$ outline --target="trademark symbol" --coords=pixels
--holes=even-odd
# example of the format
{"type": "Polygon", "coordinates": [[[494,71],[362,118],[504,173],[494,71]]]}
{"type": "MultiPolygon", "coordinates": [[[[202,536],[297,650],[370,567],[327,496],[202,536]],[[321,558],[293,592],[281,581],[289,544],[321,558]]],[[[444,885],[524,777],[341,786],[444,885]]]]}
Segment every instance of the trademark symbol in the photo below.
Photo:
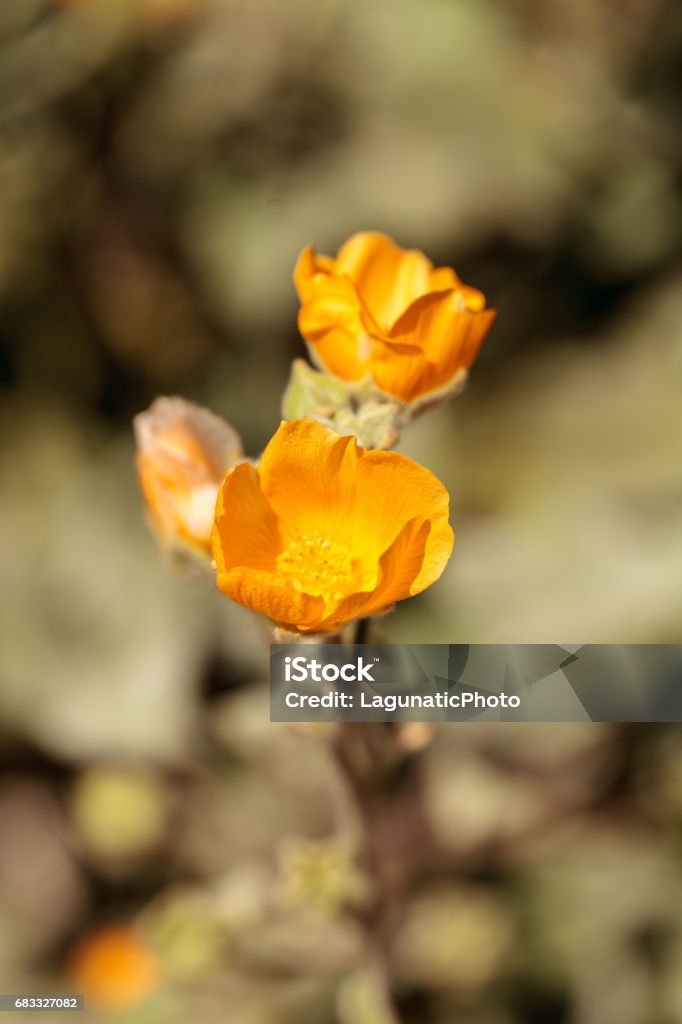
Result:
{"type": "Polygon", "coordinates": [[[373,660],[376,663],[378,663],[380,659],[379,657],[374,657],[373,660]]]}

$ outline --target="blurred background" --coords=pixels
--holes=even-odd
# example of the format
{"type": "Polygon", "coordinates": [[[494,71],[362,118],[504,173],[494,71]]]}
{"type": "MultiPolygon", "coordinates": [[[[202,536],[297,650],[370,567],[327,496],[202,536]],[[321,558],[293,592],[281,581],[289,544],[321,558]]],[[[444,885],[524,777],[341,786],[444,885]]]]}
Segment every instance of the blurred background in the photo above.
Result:
{"type": "Polygon", "coordinates": [[[330,253],[354,230],[382,229],[483,291],[499,315],[461,397],[415,423],[400,447],[436,472],[451,490],[457,548],[441,582],[385,620],[386,639],[397,642],[682,642],[682,21],[674,0],[287,0],[3,0],[0,9],[0,906],[0,992],[87,992],[87,1018],[159,1024],[200,1020],[209,1024],[677,1024],[682,1018],[682,733],[678,727],[474,726],[366,732],[352,739],[359,763],[377,745],[359,857],[332,729],[295,732],[268,723],[264,642],[259,626],[200,579],[175,573],[148,530],[134,475],[131,417],[159,394],[183,394],[230,419],[255,455],[274,431],[291,359],[302,354],[291,274],[299,250],[309,242],[330,253]]]}

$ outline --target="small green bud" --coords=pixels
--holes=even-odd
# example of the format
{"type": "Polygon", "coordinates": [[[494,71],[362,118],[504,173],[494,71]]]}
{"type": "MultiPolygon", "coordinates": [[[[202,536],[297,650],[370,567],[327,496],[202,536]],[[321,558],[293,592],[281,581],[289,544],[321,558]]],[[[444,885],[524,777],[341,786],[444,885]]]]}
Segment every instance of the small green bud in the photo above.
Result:
{"type": "Polygon", "coordinates": [[[283,401],[283,416],[288,419],[313,418],[342,435],[354,434],[361,446],[367,449],[387,449],[393,447],[399,437],[397,425],[402,410],[397,403],[381,399],[381,395],[368,380],[352,384],[344,383],[328,375],[315,370],[302,360],[294,360],[291,376],[283,401]]]}
{"type": "Polygon", "coordinates": [[[347,386],[337,379],[313,369],[302,359],[298,359],[293,362],[291,375],[283,398],[282,411],[285,419],[300,419],[310,417],[326,423],[336,410],[347,405],[349,401],[349,394],[347,386]]]}

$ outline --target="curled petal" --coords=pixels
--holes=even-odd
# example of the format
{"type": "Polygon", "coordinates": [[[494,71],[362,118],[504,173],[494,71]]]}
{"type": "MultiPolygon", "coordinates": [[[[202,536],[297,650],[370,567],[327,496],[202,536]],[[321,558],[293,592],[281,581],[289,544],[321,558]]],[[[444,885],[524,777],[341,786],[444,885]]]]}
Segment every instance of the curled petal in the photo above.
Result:
{"type": "Polygon", "coordinates": [[[266,571],[274,571],[276,557],[281,548],[281,541],[276,517],[261,490],[258,471],[249,464],[243,463],[228,473],[218,495],[215,512],[214,534],[218,532],[229,538],[229,545],[213,544],[214,556],[219,577],[234,568],[245,565],[266,571]]]}

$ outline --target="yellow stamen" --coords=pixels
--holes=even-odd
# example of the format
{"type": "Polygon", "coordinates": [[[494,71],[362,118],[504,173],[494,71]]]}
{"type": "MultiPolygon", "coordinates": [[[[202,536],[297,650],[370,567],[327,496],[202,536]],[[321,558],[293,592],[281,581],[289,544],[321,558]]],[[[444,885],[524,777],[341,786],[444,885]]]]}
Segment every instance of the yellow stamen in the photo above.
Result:
{"type": "Polygon", "coordinates": [[[346,545],[324,537],[319,531],[305,534],[298,534],[278,557],[276,563],[278,572],[291,580],[296,589],[312,596],[322,596],[327,600],[338,601],[346,594],[352,581],[352,568],[349,550],[346,545]]]}

